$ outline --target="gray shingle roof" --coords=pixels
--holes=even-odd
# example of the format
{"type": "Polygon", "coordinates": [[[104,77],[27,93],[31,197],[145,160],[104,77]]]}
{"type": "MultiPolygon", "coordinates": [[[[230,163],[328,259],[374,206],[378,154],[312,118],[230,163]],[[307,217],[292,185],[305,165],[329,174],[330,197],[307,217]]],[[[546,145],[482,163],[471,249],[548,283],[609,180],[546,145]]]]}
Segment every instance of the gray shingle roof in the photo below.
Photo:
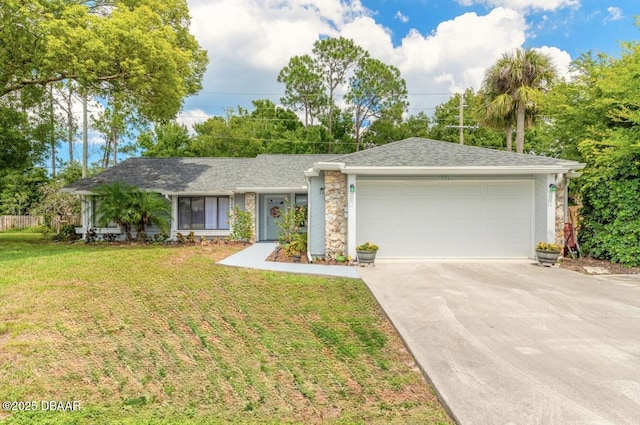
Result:
{"type": "Polygon", "coordinates": [[[114,166],[95,176],[77,181],[65,188],[71,191],[89,191],[103,183],[110,183],[120,181],[132,184],[144,190],[151,190],[166,193],[228,193],[237,188],[245,187],[262,188],[278,188],[307,187],[303,172],[312,167],[315,162],[331,159],[336,155],[260,155],[255,158],[130,158],[114,166]]]}
{"type": "Polygon", "coordinates": [[[141,189],[170,193],[229,193],[237,189],[286,189],[306,187],[304,172],[319,162],[331,162],[344,163],[347,167],[460,167],[518,167],[555,166],[580,168],[576,162],[532,155],[527,155],[419,138],[410,138],[354,153],[340,156],[332,155],[260,155],[255,158],[130,158],[96,176],[80,180],[66,187],[67,191],[89,191],[101,184],[121,181],[135,185],[141,189]]]}
{"type": "Polygon", "coordinates": [[[304,171],[313,167],[314,163],[322,161],[327,161],[335,157],[335,155],[318,154],[316,155],[258,155],[250,165],[244,177],[237,187],[254,187],[258,188],[269,187],[277,188],[306,187],[306,182],[304,176],[304,171]]]}
{"type": "Polygon", "coordinates": [[[567,164],[567,161],[546,157],[502,151],[414,137],[338,157],[328,162],[343,162],[346,166],[371,167],[467,167],[538,166],[567,164]]]}

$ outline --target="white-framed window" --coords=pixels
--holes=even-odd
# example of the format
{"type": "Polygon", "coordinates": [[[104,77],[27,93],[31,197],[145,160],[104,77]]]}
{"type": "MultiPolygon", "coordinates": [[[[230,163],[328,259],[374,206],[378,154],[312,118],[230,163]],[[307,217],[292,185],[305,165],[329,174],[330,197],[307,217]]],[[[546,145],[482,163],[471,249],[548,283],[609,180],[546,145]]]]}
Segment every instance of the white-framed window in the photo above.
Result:
{"type": "Polygon", "coordinates": [[[178,228],[188,230],[225,230],[229,229],[228,216],[230,205],[230,198],[227,196],[196,196],[192,197],[178,197],[178,228]]]}

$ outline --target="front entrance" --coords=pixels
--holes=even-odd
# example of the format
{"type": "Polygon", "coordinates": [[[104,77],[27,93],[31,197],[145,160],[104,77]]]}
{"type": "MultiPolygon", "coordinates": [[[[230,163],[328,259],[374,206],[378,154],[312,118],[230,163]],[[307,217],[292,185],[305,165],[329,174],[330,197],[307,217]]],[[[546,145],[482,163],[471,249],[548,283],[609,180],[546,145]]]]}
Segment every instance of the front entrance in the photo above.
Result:
{"type": "Polygon", "coordinates": [[[278,228],[277,224],[281,219],[281,217],[285,210],[285,201],[288,196],[282,195],[267,195],[264,195],[263,204],[263,210],[264,236],[265,240],[278,240],[278,228]]]}

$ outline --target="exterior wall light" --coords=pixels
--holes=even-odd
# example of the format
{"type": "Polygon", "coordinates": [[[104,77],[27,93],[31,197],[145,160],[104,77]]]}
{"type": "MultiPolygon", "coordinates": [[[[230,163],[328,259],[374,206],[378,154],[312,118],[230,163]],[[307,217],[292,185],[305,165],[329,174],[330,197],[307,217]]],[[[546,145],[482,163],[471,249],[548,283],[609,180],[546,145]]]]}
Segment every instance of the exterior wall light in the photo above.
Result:
{"type": "Polygon", "coordinates": [[[555,184],[551,184],[550,183],[549,188],[551,192],[556,192],[557,190],[557,186],[555,184]]]}
{"type": "Polygon", "coordinates": [[[351,184],[349,188],[350,192],[353,193],[355,192],[355,185],[353,184],[351,184]]]}
{"type": "Polygon", "coordinates": [[[325,192],[325,187],[320,187],[319,192],[320,194],[324,194],[325,192]]]}

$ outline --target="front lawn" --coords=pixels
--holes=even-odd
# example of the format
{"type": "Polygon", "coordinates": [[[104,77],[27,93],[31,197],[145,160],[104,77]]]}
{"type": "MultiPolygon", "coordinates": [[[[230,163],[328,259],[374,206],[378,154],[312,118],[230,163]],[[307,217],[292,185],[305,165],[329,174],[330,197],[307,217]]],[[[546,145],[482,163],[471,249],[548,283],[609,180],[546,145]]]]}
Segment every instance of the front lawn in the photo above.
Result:
{"type": "Polygon", "coordinates": [[[36,401],[36,412],[0,413],[6,423],[119,423],[126,424],[149,423],[391,423],[452,424],[400,340],[361,281],[263,272],[217,266],[213,263],[240,248],[233,246],[123,246],[68,244],[0,239],[0,401],[36,401]],[[79,402],[80,409],[68,412],[42,411],[42,401],[79,402]]]}

